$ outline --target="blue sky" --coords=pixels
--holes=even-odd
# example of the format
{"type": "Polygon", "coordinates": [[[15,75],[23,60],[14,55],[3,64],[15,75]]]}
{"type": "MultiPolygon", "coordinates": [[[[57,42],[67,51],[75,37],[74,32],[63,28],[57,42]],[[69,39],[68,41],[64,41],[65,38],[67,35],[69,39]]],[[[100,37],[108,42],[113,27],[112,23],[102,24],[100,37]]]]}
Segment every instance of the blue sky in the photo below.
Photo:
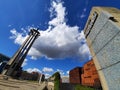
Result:
{"type": "Polygon", "coordinates": [[[61,75],[64,76],[68,75],[69,70],[77,66],[82,66],[85,62],[89,60],[91,56],[90,57],[89,51],[85,42],[85,40],[83,32],[84,27],[90,11],[93,6],[104,6],[115,7],[120,9],[120,1],[118,0],[76,0],[78,1],[72,0],[0,0],[0,45],[1,45],[0,49],[0,53],[2,53],[10,57],[12,57],[26,38],[28,33],[31,28],[39,28],[40,30],[41,36],[36,40],[26,58],[23,67],[23,69],[29,71],[29,72],[36,71],[43,72],[47,77],[57,71],[61,72],[61,75]]]}

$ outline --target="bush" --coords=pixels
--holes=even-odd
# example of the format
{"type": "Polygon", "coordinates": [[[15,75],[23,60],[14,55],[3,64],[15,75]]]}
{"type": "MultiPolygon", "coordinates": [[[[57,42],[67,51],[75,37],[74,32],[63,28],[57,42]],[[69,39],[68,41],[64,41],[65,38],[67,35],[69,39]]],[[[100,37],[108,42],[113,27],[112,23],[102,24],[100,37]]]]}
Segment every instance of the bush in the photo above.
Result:
{"type": "Polygon", "coordinates": [[[54,90],[59,90],[60,85],[60,81],[59,80],[55,80],[54,83],[54,90]]]}
{"type": "Polygon", "coordinates": [[[54,90],[59,90],[60,86],[60,76],[59,72],[57,72],[53,74],[52,77],[56,77],[54,79],[54,90]]]}

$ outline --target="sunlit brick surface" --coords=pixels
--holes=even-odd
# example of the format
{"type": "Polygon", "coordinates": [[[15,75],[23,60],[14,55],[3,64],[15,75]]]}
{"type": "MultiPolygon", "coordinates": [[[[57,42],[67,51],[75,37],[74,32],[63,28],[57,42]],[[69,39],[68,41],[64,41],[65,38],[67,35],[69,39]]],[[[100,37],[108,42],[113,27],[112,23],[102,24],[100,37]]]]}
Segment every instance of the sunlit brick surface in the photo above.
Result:
{"type": "Polygon", "coordinates": [[[69,75],[70,79],[70,83],[75,84],[81,84],[81,80],[82,68],[81,67],[77,67],[73,69],[72,69],[69,74],[70,76],[69,75]]]}
{"type": "Polygon", "coordinates": [[[100,87],[101,86],[100,83],[98,74],[96,70],[96,68],[94,64],[93,60],[91,60],[85,64],[83,68],[83,74],[81,75],[82,81],[82,85],[96,87],[100,87]]]}

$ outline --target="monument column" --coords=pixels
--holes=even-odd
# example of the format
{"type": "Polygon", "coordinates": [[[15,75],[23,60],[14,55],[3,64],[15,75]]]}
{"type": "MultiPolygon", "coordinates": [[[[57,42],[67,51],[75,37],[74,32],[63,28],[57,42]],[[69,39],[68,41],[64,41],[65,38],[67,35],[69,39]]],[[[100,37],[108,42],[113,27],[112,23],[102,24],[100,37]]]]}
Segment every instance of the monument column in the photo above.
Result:
{"type": "Polygon", "coordinates": [[[6,66],[7,67],[3,70],[2,74],[5,75],[11,76],[15,76],[21,67],[22,64],[25,58],[26,57],[29,50],[33,44],[35,40],[36,40],[39,35],[40,37],[40,34],[38,30],[32,29],[31,28],[30,34],[24,42],[19,49],[15,54],[10,60],[6,66]]]}

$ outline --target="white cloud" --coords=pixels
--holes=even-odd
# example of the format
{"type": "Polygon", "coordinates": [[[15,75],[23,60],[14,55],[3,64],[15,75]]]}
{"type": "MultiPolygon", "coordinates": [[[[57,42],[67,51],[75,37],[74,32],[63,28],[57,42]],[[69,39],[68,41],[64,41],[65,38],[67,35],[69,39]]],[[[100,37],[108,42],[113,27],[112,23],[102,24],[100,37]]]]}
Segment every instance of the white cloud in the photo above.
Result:
{"type": "Polygon", "coordinates": [[[80,17],[80,18],[84,18],[86,15],[85,14],[81,14],[80,17]]]}
{"type": "Polygon", "coordinates": [[[33,60],[37,60],[38,59],[34,56],[31,56],[32,61],[33,60]]]}
{"type": "Polygon", "coordinates": [[[81,19],[85,17],[86,17],[86,13],[89,2],[89,0],[86,0],[85,3],[85,7],[84,7],[81,15],[80,16],[81,19]]]}
{"type": "Polygon", "coordinates": [[[52,75],[49,73],[53,72],[53,69],[52,68],[44,67],[42,71],[40,69],[36,68],[29,68],[25,70],[30,73],[34,72],[38,72],[44,74],[46,79],[47,78],[48,78],[52,75]]]}
{"type": "Polygon", "coordinates": [[[88,44],[83,44],[79,49],[79,53],[81,56],[81,58],[85,58],[80,60],[85,60],[89,59],[90,61],[91,57],[88,46],[86,45],[88,44]],[[87,57],[89,58],[86,58],[87,57]]]}
{"type": "Polygon", "coordinates": [[[50,77],[51,75],[47,73],[45,74],[44,74],[46,79],[50,77]]]}
{"type": "Polygon", "coordinates": [[[38,56],[39,57],[42,56],[41,52],[38,51],[37,48],[31,47],[30,51],[29,49],[28,55],[32,56],[31,57],[31,59],[36,60],[38,56]]]}
{"type": "Polygon", "coordinates": [[[49,23],[49,25],[54,25],[54,26],[64,23],[65,17],[65,7],[63,7],[62,2],[58,3],[57,3],[53,1],[52,3],[52,7],[50,8],[51,12],[50,10],[51,14],[55,13],[56,14],[56,18],[52,19],[49,23]],[[52,9],[52,10],[51,11],[51,9],[52,9]],[[53,12],[53,10],[54,10],[54,11],[53,12]]]}
{"type": "Polygon", "coordinates": [[[85,14],[87,9],[87,8],[84,8],[82,14],[80,16],[81,19],[87,16],[85,14]]]}
{"type": "Polygon", "coordinates": [[[65,72],[69,75],[69,71],[65,72]]]}
{"type": "Polygon", "coordinates": [[[27,65],[27,61],[29,60],[25,59],[22,65],[22,67],[26,66],[27,65]]]}
{"type": "Polygon", "coordinates": [[[23,36],[23,33],[18,33],[16,29],[13,29],[9,31],[12,33],[12,36],[10,36],[10,39],[14,39],[14,43],[16,44],[20,44],[21,45],[25,40],[28,36],[29,35],[23,36]]]}
{"type": "Polygon", "coordinates": [[[84,8],[83,11],[86,12],[87,8],[84,8]]]}
{"type": "Polygon", "coordinates": [[[41,71],[37,68],[28,68],[26,71],[30,73],[34,72],[38,72],[41,73],[41,71]]]}
{"type": "Polygon", "coordinates": [[[63,70],[57,69],[57,70],[60,74],[62,76],[66,75],[65,74],[63,70]]]}
{"type": "Polygon", "coordinates": [[[42,71],[46,73],[47,72],[53,72],[54,70],[53,69],[48,67],[44,67],[42,71]]]}
{"type": "Polygon", "coordinates": [[[11,25],[11,24],[7,26],[9,27],[13,26],[11,25]]]}
{"type": "MultiPolygon", "coordinates": [[[[51,6],[50,12],[55,14],[56,17],[54,18],[48,23],[49,25],[47,30],[40,30],[41,35],[35,42],[29,52],[28,55],[33,56],[30,58],[35,59],[38,57],[44,56],[51,59],[57,58],[74,57],[78,57],[82,60],[86,60],[86,58],[90,56],[89,50],[85,42],[85,39],[83,31],[79,32],[79,27],[77,26],[72,27],[68,25],[66,25],[65,17],[66,9],[67,8],[63,7],[63,3],[59,1],[60,2],[57,2],[53,1],[52,4],[52,8],[51,6]]],[[[25,39],[26,39],[27,35],[25,37],[26,32],[22,33],[18,33],[14,28],[12,31],[11,29],[12,36],[10,38],[14,39],[14,43],[19,44],[21,45],[25,39]]],[[[27,31],[29,31],[30,28],[34,28],[29,26],[27,31]]],[[[85,9],[84,10],[85,12],[85,9]]]]}

